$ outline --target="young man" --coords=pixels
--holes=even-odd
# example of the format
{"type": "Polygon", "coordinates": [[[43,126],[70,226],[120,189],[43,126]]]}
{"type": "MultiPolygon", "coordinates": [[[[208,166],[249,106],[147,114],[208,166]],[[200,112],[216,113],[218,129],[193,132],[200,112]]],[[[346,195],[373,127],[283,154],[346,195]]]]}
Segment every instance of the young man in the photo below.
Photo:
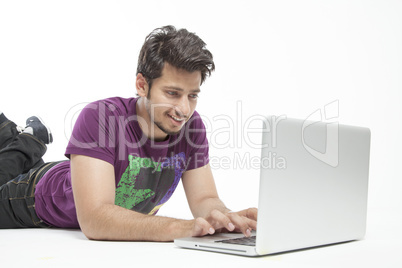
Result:
{"type": "MultiPolygon", "coordinates": [[[[177,30],[170,25],[155,30],[147,37],[139,55],[136,82],[138,98],[110,98],[89,104],[81,113],[76,123],[65,154],[70,160],[36,166],[26,174],[20,176],[4,184],[9,179],[10,175],[1,180],[3,184],[0,189],[0,228],[47,226],[66,228],[80,228],[89,239],[108,240],[170,241],[175,238],[187,236],[201,236],[224,230],[241,232],[248,237],[252,229],[256,229],[257,209],[253,208],[233,213],[219,200],[208,159],[208,145],[204,125],[195,109],[201,84],[214,69],[212,54],[205,48],[205,44],[198,36],[183,29],[177,30]],[[155,216],[158,210],[172,195],[181,177],[194,221],[155,216]],[[25,200],[17,207],[13,205],[14,200],[25,200]]],[[[7,155],[2,152],[9,151],[15,142],[19,143],[22,135],[28,136],[43,146],[51,140],[35,139],[35,133],[50,134],[41,122],[35,118],[36,126],[30,134],[17,134],[0,153],[1,162],[7,155]]],[[[0,128],[7,123],[3,117],[0,128]]],[[[27,172],[26,166],[18,171],[27,172]]],[[[28,130],[32,129],[29,121],[27,125],[28,130]]],[[[29,165],[38,160],[30,160],[29,165]]],[[[36,155],[43,155],[43,150],[36,155]]]]}

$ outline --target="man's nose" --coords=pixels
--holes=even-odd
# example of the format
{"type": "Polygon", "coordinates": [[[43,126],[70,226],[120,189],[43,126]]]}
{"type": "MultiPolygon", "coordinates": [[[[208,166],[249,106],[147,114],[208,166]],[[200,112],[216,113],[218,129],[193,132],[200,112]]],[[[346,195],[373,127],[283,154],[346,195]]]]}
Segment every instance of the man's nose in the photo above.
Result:
{"type": "Polygon", "coordinates": [[[176,111],[178,111],[180,115],[180,116],[187,117],[190,113],[190,105],[189,101],[187,97],[183,96],[179,101],[176,106],[176,111]]]}

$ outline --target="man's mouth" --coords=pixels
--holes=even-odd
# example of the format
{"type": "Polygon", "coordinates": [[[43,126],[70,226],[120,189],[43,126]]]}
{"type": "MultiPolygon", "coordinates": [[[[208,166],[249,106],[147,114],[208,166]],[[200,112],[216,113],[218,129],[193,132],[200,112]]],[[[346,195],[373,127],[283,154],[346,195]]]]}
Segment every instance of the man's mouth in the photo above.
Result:
{"type": "Polygon", "coordinates": [[[174,120],[178,122],[181,122],[185,120],[185,118],[179,118],[175,116],[168,114],[168,116],[172,118],[174,120]]]}

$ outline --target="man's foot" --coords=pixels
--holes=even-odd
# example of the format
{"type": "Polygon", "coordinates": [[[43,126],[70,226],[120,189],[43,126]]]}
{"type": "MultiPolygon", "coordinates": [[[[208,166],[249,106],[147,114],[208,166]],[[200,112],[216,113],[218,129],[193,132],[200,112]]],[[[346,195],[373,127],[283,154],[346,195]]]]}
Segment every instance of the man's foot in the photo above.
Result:
{"type": "Polygon", "coordinates": [[[23,132],[26,133],[30,134],[36,137],[40,140],[44,142],[45,144],[49,144],[53,142],[53,138],[50,130],[43,122],[40,117],[34,116],[33,116],[28,118],[26,122],[26,126],[23,132]]]}

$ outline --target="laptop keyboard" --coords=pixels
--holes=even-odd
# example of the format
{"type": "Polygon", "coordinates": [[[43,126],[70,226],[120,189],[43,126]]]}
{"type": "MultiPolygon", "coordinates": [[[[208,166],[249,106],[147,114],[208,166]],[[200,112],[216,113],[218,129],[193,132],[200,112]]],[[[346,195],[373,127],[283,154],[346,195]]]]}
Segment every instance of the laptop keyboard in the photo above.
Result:
{"type": "Polygon", "coordinates": [[[232,239],[228,239],[216,241],[214,242],[218,243],[237,244],[240,245],[255,246],[256,244],[256,236],[253,236],[249,237],[244,237],[232,239]]]}

